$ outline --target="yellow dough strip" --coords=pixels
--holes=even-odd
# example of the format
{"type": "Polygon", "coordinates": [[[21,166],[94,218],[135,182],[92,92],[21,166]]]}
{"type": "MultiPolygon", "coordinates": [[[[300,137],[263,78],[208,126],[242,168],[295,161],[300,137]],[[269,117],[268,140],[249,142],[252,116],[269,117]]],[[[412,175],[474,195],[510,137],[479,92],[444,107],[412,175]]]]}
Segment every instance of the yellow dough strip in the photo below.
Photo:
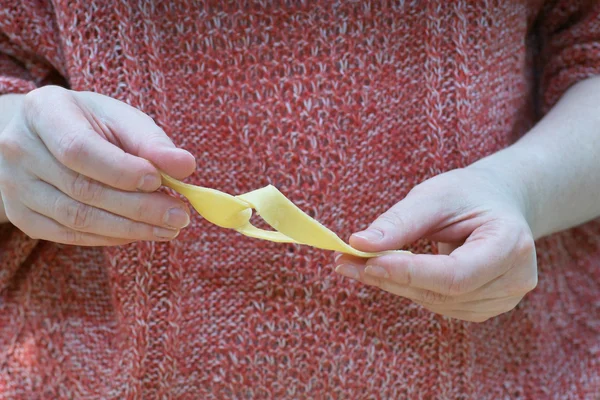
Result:
{"type": "Polygon", "coordinates": [[[306,245],[321,249],[341,252],[359,257],[368,258],[397,252],[409,253],[404,251],[394,250],[375,253],[363,252],[355,249],[343,241],[333,232],[305,213],[281,193],[278,189],[271,185],[241,195],[235,196],[213,189],[183,183],[161,172],[163,185],[167,186],[185,197],[203,218],[218,226],[229,229],[233,229],[242,234],[251,237],[281,243],[294,243],[306,245]],[[276,231],[270,231],[258,228],[250,224],[253,209],[276,231]]]}

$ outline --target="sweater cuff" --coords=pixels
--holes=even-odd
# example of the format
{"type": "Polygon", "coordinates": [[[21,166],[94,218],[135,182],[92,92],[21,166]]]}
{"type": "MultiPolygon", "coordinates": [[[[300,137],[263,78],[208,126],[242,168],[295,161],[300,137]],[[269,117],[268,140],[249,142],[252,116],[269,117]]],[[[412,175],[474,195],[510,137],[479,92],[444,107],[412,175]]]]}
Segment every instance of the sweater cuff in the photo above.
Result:
{"type": "Polygon", "coordinates": [[[592,76],[600,75],[600,2],[583,1],[559,0],[549,3],[542,13],[539,32],[541,43],[539,58],[541,70],[540,100],[543,113],[548,112],[571,86],[592,76]]]}
{"type": "Polygon", "coordinates": [[[19,94],[26,93],[36,88],[36,85],[33,78],[24,67],[20,65],[17,61],[6,55],[0,53],[0,95],[5,94],[19,94]]]}
{"type": "Polygon", "coordinates": [[[9,286],[18,270],[31,254],[39,241],[30,238],[10,223],[0,225],[0,293],[9,286]]]}
{"type": "MultiPolygon", "coordinates": [[[[38,241],[30,238],[17,228],[10,223],[0,224],[0,293],[12,282],[14,276],[21,266],[30,255],[38,241]]],[[[15,60],[8,56],[0,53],[0,95],[5,94],[13,94],[26,93],[36,88],[34,81],[27,70],[15,60]]]]}

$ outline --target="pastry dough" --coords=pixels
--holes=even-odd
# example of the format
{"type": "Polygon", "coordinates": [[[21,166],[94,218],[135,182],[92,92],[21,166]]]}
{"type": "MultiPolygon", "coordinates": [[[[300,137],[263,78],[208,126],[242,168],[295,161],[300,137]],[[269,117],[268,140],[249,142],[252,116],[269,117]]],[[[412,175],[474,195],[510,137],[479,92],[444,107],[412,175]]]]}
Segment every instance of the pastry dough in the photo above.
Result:
{"type": "Polygon", "coordinates": [[[242,234],[251,237],[281,243],[294,243],[312,246],[321,249],[330,250],[365,258],[400,252],[396,250],[387,251],[376,253],[363,252],[355,249],[339,238],[336,234],[302,211],[276,188],[271,185],[240,195],[234,196],[212,189],[186,184],[175,179],[161,172],[163,184],[186,197],[199,214],[211,223],[224,228],[233,229],[242,234]],[[250,224],[253,209],[276,231],[270,231],[258,228],[250,224]]]}

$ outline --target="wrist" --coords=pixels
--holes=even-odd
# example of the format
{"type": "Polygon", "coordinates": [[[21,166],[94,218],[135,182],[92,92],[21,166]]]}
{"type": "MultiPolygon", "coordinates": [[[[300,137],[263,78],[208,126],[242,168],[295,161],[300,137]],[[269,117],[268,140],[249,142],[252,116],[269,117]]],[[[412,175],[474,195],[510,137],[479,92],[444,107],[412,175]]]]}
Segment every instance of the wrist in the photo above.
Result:
{"type": "Polygon", "coordinates": [[[549,233],[539,217],[545,196],[539,183],[541,177],[539,171],[545,157],[541,151],[521,148],[513,145],[501,151],[484,158],[466,167],[486,171],[493,183],[494,187],[506,195],[507,200],[523,217],[529,226],[535,239],[549,233]]]}

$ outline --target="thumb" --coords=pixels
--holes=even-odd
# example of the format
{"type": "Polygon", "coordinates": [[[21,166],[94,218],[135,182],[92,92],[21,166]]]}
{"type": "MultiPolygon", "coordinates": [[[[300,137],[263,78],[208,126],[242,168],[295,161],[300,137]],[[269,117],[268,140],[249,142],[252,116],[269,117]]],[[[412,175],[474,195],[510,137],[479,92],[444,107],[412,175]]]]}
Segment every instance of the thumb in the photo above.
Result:
{"type": "Polygon", "coordinates": [[[197,166],[194,156],[184,149],[177,148],[162,128],[157,125],[152,118],[135,108],[118,100],[100,94],[87,92],[81,92],[77,94],[87,99],[86,104],[99,109],[94,111],[99,112],[109,129],[116,137],[112,139],[126,152],[149,161],[161,170],[177,179],[182,179],[192,174],[197,166]]]}
{"type": "Polygon", "coordinates": [[[382,214],[365,230],[352,234],[350,241],[351,246],[361,251],[374,252],[399,249],[425,236],[442,222],[444,218],[441,201],[431,197],[424,198],[419,195],[409,193],[409,195],[382,214]]]}
{"type": "Polygon", "coordinates": [[[158,131],[148,136],[146,141],[142,141],[139,145],[137,151],[137,155],[150,161],[157,167],[169,175],[177,179],[182,179],[192,174],[196,168],[196,161],[194,156],[188,151],[175,146],[163,130],[157,127],[158,131]]]}

